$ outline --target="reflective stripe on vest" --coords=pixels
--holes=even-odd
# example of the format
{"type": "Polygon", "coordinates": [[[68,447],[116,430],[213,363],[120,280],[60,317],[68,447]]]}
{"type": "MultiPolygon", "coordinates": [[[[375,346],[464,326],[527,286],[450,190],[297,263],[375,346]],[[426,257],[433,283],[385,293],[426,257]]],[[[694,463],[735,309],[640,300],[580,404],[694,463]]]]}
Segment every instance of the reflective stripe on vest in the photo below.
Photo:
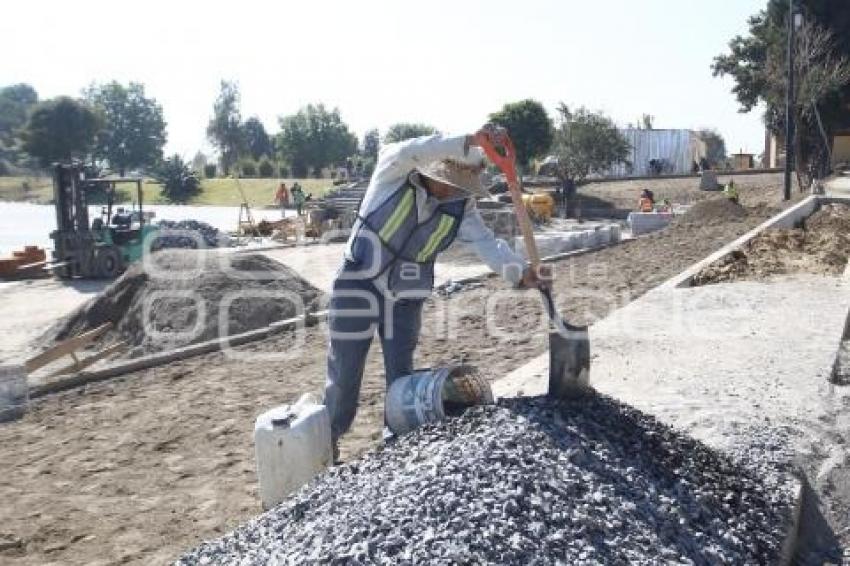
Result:
{"type": "Polygon", "coordinates": [[[441,218],[438,227],[431,235],[423,248],[416,257],[416,262],[423,262],[429,260],[440,242],[449,234],[454,225],[454,219],[451,215],[444,214],[441,218]]]}
{"type": "Polygon", "coordinates": [[[360,223],[352,240],[350,255],[353,264],[351,268],[368,273],[370,280],[387,273],[387,288],[394,291],[430,289],[433,282],[433,262],[437,255],[449,246],[456,236],[465,213],[466,199],[438,203],[429,217],[420,221],[417,203],[419,197],[413,185],[405,183],[383,203],[364,217],[359,217],[360,223]]]}
{"type": "Polygon", "coordinates": [[[413,190],[407,190],[399,203],[379,233],[379,237],[386,242],[390,241],[411,211],[415,200],[413,190]]]}

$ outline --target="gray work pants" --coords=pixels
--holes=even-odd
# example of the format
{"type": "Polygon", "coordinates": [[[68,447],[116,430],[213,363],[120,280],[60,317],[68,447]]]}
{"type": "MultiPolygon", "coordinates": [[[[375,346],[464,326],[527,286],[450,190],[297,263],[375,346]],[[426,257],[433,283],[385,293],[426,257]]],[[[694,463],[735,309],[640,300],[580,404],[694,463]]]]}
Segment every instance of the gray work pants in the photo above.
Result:
{"type": "Polygon", "coordinates": [[[329,412],[333,438],[337,439],[350,428],[356,413],[363,374],[369,349],[376,330],[382,343],[387,388],[399,377],[412,373],[414,352],[418,340],[421,324],[422,298],[389,300],[375,286],[370,280],[345,278],[346,271],[344,267],[335,281],[329,307],[328,323],[330,336],[327,363],[327,377],[324,402],[329,412]]]}

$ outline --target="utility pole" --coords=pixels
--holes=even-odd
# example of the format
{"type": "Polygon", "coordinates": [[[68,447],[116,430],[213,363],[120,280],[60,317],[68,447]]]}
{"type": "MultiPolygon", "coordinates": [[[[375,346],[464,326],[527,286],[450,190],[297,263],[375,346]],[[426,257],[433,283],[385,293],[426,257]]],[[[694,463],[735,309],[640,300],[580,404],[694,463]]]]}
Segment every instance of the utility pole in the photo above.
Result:
{"type": "Polygon", "coordinates": [[[784,200],[790,200],[791,196],[791,180],[792,164],[794,160],[793,144],[794,128],[793,110],[794,100],[794,34],[795,30],[794,11],[794,0],[789,0],[788,24],[787,67],[786,115],[785,134],[785,157],[784,180],[784,200]]]}

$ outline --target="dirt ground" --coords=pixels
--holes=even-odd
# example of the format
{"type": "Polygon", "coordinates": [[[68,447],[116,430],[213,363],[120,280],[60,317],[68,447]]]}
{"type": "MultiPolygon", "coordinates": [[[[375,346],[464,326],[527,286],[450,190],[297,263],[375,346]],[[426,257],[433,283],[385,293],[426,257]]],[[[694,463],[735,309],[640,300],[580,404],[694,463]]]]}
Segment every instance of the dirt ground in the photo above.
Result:
{"type": "MultiPolygon", "coordinates": [[[[38,400],[21,420],[0,427],[0,562],[11,564],[49,564],[164,563],[206,538],[215,537],[260,512],[254,463],[252,429],[255,416],[266,408],[295,399],[301,392],[320,391],[324,380],[326,328],[317,325],[300,335],[287,333],[228,352],[204,355],[38,400]]],[[[699,225],[685,221],[625,244],[557,263],[555,293],[563,313],[572,321],[591,321],[627,303],[769,217],[777,209],[764,205],[777,191],[742,192],[748,214],[699,225]]],[[[474,364],[494,380],[546,349],[544,316],[537,293],[513,291],[498,279],[492,277],[471,288],[428,301],[423,319],[423,334],[417,354],[418,367],[463,362],[474,364]]],[[[368,360],[357,421],[340,446],[344,460],[377,444],[382,424],[384,383],[380,348],[377,340],[368,360]]]]}
{"type": "MultiPolygon", "coordinates": [[[[654,179],[592,183],[579,187],[578,192],[582,208],[601,207],[611,207],[625,209],[635,209],[642,189],[647,188],[653,191],[657,203],[667,199],[676,204],[692,204],[717,197],[717,192],[698,190],[700,179],[692,177],[675,179],[654,179]]],[[[729,175],[717,174],[718,183],[724,184],[733,179],[742,201],[746,205],[765,204],[774,203],[782,192],[783,176],[777,173],[763,173],[748,175],[729,175]]],[[[794,194],[799,195],[798,191],[794,189],[794,194]]]]}
{"type": "Polygon", "coordinates": [[[736,250],[703,269],[694,278],[694,285],[700,285],[731,281],[763,279],[781,274],[802,273],[837,275],[842,273],[847,263],[850,244],[850,207],[842,204],[828,204],[809,217],[802,228],[768,230],[760,234],[740,250],[736,250]]]}

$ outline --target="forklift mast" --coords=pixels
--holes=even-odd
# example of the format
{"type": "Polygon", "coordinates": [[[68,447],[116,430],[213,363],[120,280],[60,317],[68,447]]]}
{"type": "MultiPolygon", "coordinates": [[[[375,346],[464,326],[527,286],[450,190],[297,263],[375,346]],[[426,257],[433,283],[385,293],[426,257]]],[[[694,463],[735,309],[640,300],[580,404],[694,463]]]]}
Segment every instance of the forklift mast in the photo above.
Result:
{"type": "Polygon", "coordinates": [[[57,232],[86,232],[90,230],[87,196],[84,184],[84,172],[82,166],[75,164],[68,165],[64,164],[56,164],[54,171],[54,199],[57,218],[57,232]]]}

